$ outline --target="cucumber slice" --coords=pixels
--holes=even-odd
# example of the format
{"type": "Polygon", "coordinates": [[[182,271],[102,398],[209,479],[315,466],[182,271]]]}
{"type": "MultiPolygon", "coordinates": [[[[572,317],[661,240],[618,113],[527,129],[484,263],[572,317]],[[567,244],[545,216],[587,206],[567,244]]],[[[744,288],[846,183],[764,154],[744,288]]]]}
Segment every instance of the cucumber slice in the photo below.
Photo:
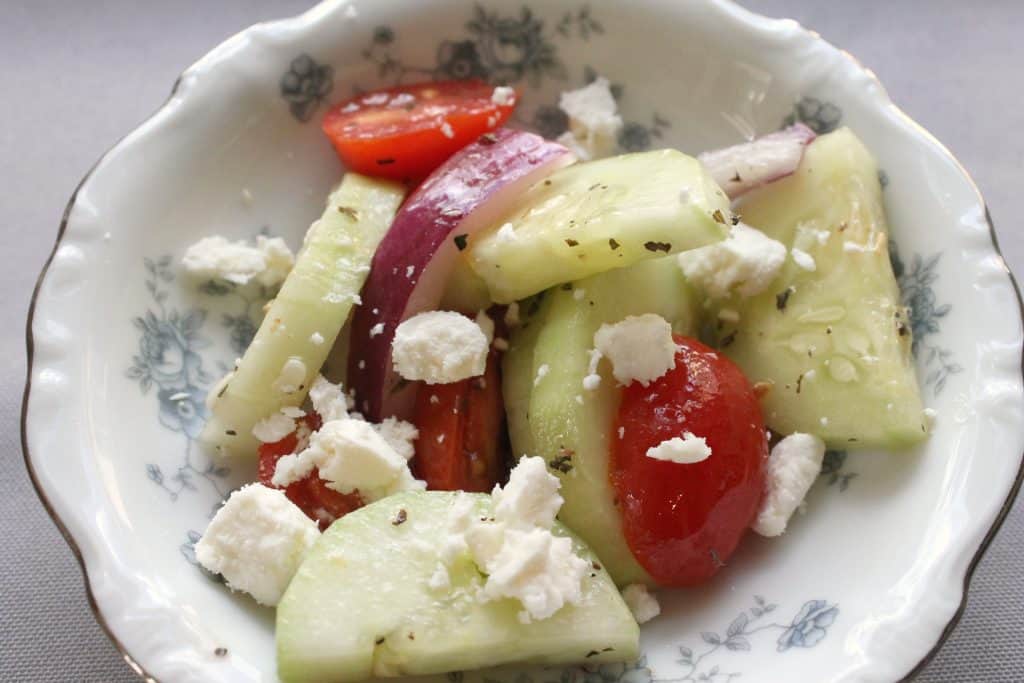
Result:
{"type": "MultiPolygon", "coordinates": [[[[439,564],[438,553],[446,532],[447,514],[456,493],[422,491],[401,493],[358,510],[335,522],[313,547],[278,605],[276,631],[278,671],[282,681],[357,681],[373,676],[432,674],[517,663],[555,664],[580,662],[633,661],[638,655],[639,628],[606,572],[598,568],[584,578],[582,603],[565,606],[548,619],[522,625],[517,616],[523,607],[514,599],[482,603],[477,596],[484,579],[469,558],[455,562],[449,573],[451,588],[430,588],[427,583],[439,564]]],[[[585,559],[597,561],[584,544],[557,522],[552,532],[574,538],[576,552],[585,559]]],[[[473,494],[481,517],[492,514],[491,498],[485,495],[473,494]]]]}
{"type": "Polygon", "coordinates": [[[621,156],[569,166],[530,187],[512,212],[495,221],[492,229],[470,237],[466,253],[473,268],[487,284],[494,302],[505,303],[520,299],[559,283],[581,279],[607,270],[628,266],[639,261],[702,246],[724,239],[730,212],[726,196],[698,161],[675,150],[668,149],[621,156]]]}
{"type": "Polygon", "coordinates": [[[512,330],[509,336],[509,347],[502,357],[502,383],[503,401],[507,418],[506,422],[514,457],[540,454],[535,447],[529,424],[530,403],[535,375],[534,350],[550,305],[551,298],[542,293],[520,304],[520,310],[524,311],[520,326],[512,330]]]}
{"type": "Polygon", "coordinates": [[[445,287],[439,306],[439,310],[456,311],[474,316],[478,311],[486,309],[492,304],[486,283],[471,269],[465,258],[457,258],[445,287]]]}
{"type": "Polygon", "coordinates": [[[814,271],[803,269],[791,258],[768,291],[749,299],[722,303],[740,313],[738,322],[723,325],[718,334],[725,353],[742,368],[752,382],[771,382],[761,401],[767,425],[779,433],[808,432],[822,437],[830,448],[905,447],[921,441],[928,433],[911,356],[911,330],[889,259],[886,222],[876,164],[870,153],[850,130],[842,129],[819,138],[808,147],[798,172],[753,194],[738,209],[746,222],[787,245],[801,249],[814,259],[814,271]]]}
{"type": "Polygon", "coordinates": [[[405,190],[398,184],[348,173],[329,197],[322,217],[311,225],[296,262],[266,314],[252,342],[232,374],[210,392],[211,413],[200,439],[232,455],[253,456],[259,443],[251,433],[254,424],[284,407],[301,404],[313,379],[320,370],[355,302],[365,279],[375,249],[392,222],[405,190]]]}
{"type": "Polygon", "coordinates": [[[673,257],[639,263],[629,268],[610,271],[575,283],[575,289],[555,288],[546,292],[544,306],[537,316],[513,335],[504,368],[509,431],[514,455],[541,455],[561,480],[564,503],[558,517],[590,545],[618,584],[653,583],[633,556],[626,543],[609,476],[609,450],[616,435],[611,432],[621,393],[605,360],[597,367],[602,380],[595,390],[585,390],[581,384],[588,371],[594,334],[601,324],[618,322],[627,316],[654,312],[672,323],[675,332],[693,335],[698,317],[696,298],[684,279],[673,257]],[[528,410],[523,410],[519,396],[524,386],[529,393],[528,410]],[[548,371],[538,380],[538,370],[546,364],[548,371]],[[583,289],[583,298],[577,298],[576,289],[583,289]]]}

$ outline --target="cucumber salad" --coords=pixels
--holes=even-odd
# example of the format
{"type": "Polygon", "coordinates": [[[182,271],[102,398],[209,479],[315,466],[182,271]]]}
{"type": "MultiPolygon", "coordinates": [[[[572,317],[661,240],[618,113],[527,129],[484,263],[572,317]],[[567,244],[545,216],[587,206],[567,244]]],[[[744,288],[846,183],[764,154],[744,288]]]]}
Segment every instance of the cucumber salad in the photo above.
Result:
{"type": "Polygon", "coordinates": [[[560,97],[570,130],[556,140],[504,126],[520,99],[516,89],[473,81],[433,82],[372,91],[332,107],[322,126],[346,170],[295,256],[282,239],[263,236],[254,244],[210,236],[189,248],[181,265],[191,276],[243,286],[250,282],[277,289],[249,349],[211,393],[203,440],[223,458],[258,463],[258,480],[231,493],[195,547],[200,565],[275,612],[278,674],[285,681],[336,681],[449,672],[517,663],[561,664],[633,661],[639,656],[639,624],[659,616],[658,591],[694,586],[723,571],[746,535],[781,536],[820,471],[826,449],[904,449],[927,438],[931,412],[923,407],[911,359],[911,328],[889,260],[886,222],[875,160],[853,132],[845,128],[819,136],[801,124],[728,148],[691,156],[672,148],[613,156],[622,123],[604,78],[560,97]]]}

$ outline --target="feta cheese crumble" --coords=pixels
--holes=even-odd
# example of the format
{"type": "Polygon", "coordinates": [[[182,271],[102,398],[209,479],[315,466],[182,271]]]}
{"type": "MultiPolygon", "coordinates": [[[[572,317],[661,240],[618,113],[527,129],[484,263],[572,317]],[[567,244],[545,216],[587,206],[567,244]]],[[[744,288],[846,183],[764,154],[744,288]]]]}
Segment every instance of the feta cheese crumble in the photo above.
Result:
{"type": "Polygon", "coordinates": [[[800,249],[793,247],[790,252],[793,259],[797,266],[804,270],[812,272],[816,270],[816,263],[814,258],[808,253],[800,249]]]}
{"type": "Polygon", "coordinates": [[[622,597],[639,625],[645,623],[660,615],[661,607],[655,596],[650,593],[644,584],[631,584],[622,590],[622,597]]]}
{"type": "Polygon", "coordinates": [[[559,107],[569,118],[569,130],[558,138],[558,142],[562,143],[584,161],[609,155],[615,152],[617,144],[617,137],[623,126],[623,122],[617,111],[617,106],[607,78],[599,77],[589,84],[580,89],[563,92],[559,100],[559,107]]]}
{"type": "Polygon", "coordinates": [[[313,332],[310,337],[310,341],[313,345],[318,346],[325,344],[325,339],[321,333],[317,332],[313,332]]]}
{"type": "Polygon", "coordinates": [[[810,434],[796,433],[783,438],[771,451],[766,468],[766,493],[756,520],[752,526],[753,531],[763,536],[772,537],[780,535],[784,532],[789,519],[801,504],[808,491],[820,472],[825,452],[825,443],[819,438],[810,434]]]}
{"type": "Polygon", "coordinates": [[[264,443],[271,443],[279,441],[294,431],[296,427],[295,420],[284,412],[284,409],[257,422],[252,429],[252,435],[260,441],[264,443]]]}
{"type": "Polygon", "coordinates": [[[385,325],[381,322],[376,324],[370,329],[369,333],[369,337],[372,338],[377,336],[383,333],[385,325]]]}
{"type": "Polygon", "coordinates": [[[302,453],[286,455],[278,461],[272,481],[275,486],[284,487],[309,475],[315,466],[328,487],[346,495],[358,491],[365,502],[369,503],[400,491],[424,489],[425,483],[413,478],[403,453],[397,452],[385,437],[370,423],[357,419],[343,419],[326,422],[310,436],[308,447],[302,453]]]}
{"type": "Polygon", "coordinates": [[[491,344],[494,338],[495,326],[494,322],[488,314],[483,309],[477,313],[475,320],[476,323],[484,333],[488,343],[491,344]]]}
{"type": "Polygon", "coordinates": [[[503,488],[497,485],[492,493],[494,517],[486,521],[475,517],[473,500],[464,494],[457,495],[450,510],[446,537],[441,550],[442,560],[448,563],[468,551],[472,561],[488,576],[480,594],[483,600],[517,599],[525,609],[517,616],[522,623],[545,619],[553,615],[566,604],[578,604],[582,598],[582,580],[591,568],[590,563],[576,555],[571,538],[553,535],[550,528],[563,501],[558,492],[560,481],[549,472],[542,458],[526,457],[512,470],[508,484],[503,488]]]}
{"type": "Polygon", "coordinates": [[[712,450],[707,444],[705,438],[696,436],[689,432],[685,432],[682,437],[675,437],[663,441],[656,446],[647,449],[646,456],[653,459],[681,464],[692,464],[704,461],[712,455],[712,450]]]}
{"type": "Polygon", "coordinates": [[[433,311],[418,314],[402,322],[396,330],[392,345],[392,360],[399,375],[408,380],[421,380],[429,384],[447,384],[484,374],[490,342],[485,332],[477,323],[458,313],[442,311],[433,311]]]}
{"type": "Polygon", "coordinates": [[[636,380],[645,386],[663,375],[674,366],[676,346],[673,340],[671,326],[664,318],[654,314],[644,314],[639,316],[629,316],[614,325],[603,324],[594,335],[594,345],[596,350],[611,362],[615,379],[623,386],[636,380]]]}
{"type": "Polygon", "coordinates": [[[332,383],[322,376],[318,374],[314,380],[309,392],[309,396],[315,412],[319,414],[324,422],[348,418],[348,410],[351,406],[348,399],[344,394],[340,385],[332,383]]]}
{"type": "Polygon", "coordinates": [[[216,235],[199,240],[188,248],[182,260],[185,271],[194,277],[218,279],[242,286],[254,280],[265,287],[275,287],[283,281],[294,264],[294,256],[283,239],[258,236],[255,247],[243,241],[232,242],[222,236],[216,235]]]}
{"type": "Polygon", "coordinates": [[[735,293],[743,297],[749,297],[764,291],[775,278],[785,262],[787,251],[783,244],[768,237],[760,231],[740,223],[734,226],[728,238],[718,243],[681,253],[677,258],[686,278],[692,283],[703,288],[712,299],[720,299],[735,293]]]}
{"type": "Polygon", "coordinates": [[[536,375],[534,381],[534,387],[538,386],[545,376],[546,377],[550,370],[550,366],[547,364],[543,364],[538,367],[536,375]]]}
{"type": "Polygon", "coordinates": [[[513,328],[519,325],[521,321],[520,318],[520,308],[518,302],[511,302],[507,308],[504,317],[504,321],[507,327],[513,328]]]}
{"type": "Polygon", "coordinates": [[[261,604],[273,606],[277,604],[307,552],[319,536],[318,526],[285,496],[284,492],[257,484],[250,484],[232,493],[225,504],[219,509],[195,547],[196,560],[207,570],[222,575],[230,589],[249,593],[261,604]]]}
{"type": "Polygon", "coordinates": [[[587,375],[583,377],[582,384],[584,389],[590,391],[596,390],[599,386],[601,381],[601,377],[597,372],[598,366],[603,356],[596,348],[589,351],[589,358],[587,375]]]}
{"type": "Polygon", "coordinates": [[[498,86],[494,88],[491,97],[491,102],[499,106],[510,106],[515,104],[516,92],[514,88],[505,86],[498,86]]]}

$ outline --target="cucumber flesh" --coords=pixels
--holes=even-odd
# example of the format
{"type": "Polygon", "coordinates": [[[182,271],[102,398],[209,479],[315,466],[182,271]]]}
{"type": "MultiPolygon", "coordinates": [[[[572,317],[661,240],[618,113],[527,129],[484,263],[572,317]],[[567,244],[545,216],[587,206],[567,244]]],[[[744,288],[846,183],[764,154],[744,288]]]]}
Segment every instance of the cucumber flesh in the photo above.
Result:
{"type": "Polygon", "coordinates": [[[529,296],[559,283],[576,280],[641,261],[710,244],[725,238],[730,215],[727,197],[696,160],[672,149],[625,155],[566,167],[528,188],[514,210],[495,221],[492,229],[470,237],[466,254],[473,269],[486,282],[494,302],[506,303],[529,296]]]}
{"type": "Polygon", "coordinates": [[[808,147],[797,173],[751,194],[737,209],[746,222],[787,245],[803,250],[815,260],[815,270],[802,269],[791,257],[768,290],[752,298],[722,302],[721,307],[736,310],[739,321],[722,325],[718,333],[724,352],[742,368],[752,382],[771,383],[761,402],[767,424],[778,433],[808,432],[822,437],[830,448],[905,447],[921,441],[928,433],[911,355],[911,329],[890,262],[887,240],[888,232],[875,160],[854,134],[845,128],[821,137],[808,147]]]}
{"type": "Polygon", "coordinates": [[[329,196],[324,214],[310,228],[296,262],[266,314],[252,342],[232,374],[213,389],[209,401],[211,413],[200,439],[231,455],[254,456],[259,442],[251,434],[254,425],[283,407],[301,405],[314,378],[320,370],[352,308],[365,279],[375,248],[391,223],[405,192],[398,184],[349,173],[329,196]]]}
{"type": "MultiPolygon", "coordinates": [[[[419,491],[398,494],[351,513],[334,523],[311,549],[278,606],[276,630],[278,671],[282,681],[359,681],[369,677],[434,674],[515,663],[559,664],[581,662],[633,661],[638,655],[639,628],[606,572],[597,568],[583,579],[583,600],[577,605],[567,605],[547,619],[523,624],[517,618],[523,607],[516,600],[480,601],[477,595],[485,579],[468,557],[455,562],[449,570],[450,588],[430,588],[428,584],[439,563],[438,549],[444,542],[448,512],[456,493],[419,491]],[[405,511],[403,524],[394,524],[399,510],[405,511]]],[[[552,533],[573,537],[577,554],[590,562],[597,558],[563,526],[556,523],[552,533]]],[[[480,517],[493,514],[490,496],[465,493],[474,497],[480,517]]]]}
{"type": "Polygon", "coordinates": [[[654,312],[669,321],[677,333],[692,336],[696,331],[698,316],[696,297],[679,270],[674,257],[641,262],[626,269],[612,270],[576,283],[570,291],[559,287],[547,291],[540,312],[512,335],[504,367],[505,396],[510,437],[514,456],[540,455],[561,480],[564,502],[558,518],[582,537],[597,554],[618,585],[653,582],[634,558],[623,535],[621,516],[609,478],[609,455],[615,434],[611,433],[621,394],[606,360],[597,366],[601,381],[596,390],[584,390],[582,383],[589,370],[594,334],[603,323],[615,323],[628,316],[654,312]],[[529,391],[528,408],[523,409],[521,394],[529,391]],[[537,381],[539,367],[547,365],[548,373],[537,381]],[[583,298],[577,298],[576,289],[583,289],[583,298]]]}

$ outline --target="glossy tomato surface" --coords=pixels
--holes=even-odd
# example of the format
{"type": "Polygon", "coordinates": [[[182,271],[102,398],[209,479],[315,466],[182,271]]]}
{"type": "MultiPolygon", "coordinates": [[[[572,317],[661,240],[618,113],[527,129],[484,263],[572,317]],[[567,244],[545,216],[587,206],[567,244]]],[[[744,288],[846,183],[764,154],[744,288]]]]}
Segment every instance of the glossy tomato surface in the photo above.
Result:
{"type": "MultiPolygon", "coordinates": [[[[310,475],[284,488],[285,495],[309,517],[318,523],[321,531],[325,530],[333,521],[362,506],[363,502],[357,493],[343,494],[327,487],[325,482],[319,476],[315,469],[310,475]]],[[[282,488],[274,485],[272,481],[277,462],[283,456],[294,453],[305,446],[304,442],[308,437],[309,433],[319,428],[321,423],[319,416],[313,413],[300,420],[298,429],[279,441],[261,444],[258,450],[258,479],[262,485],[272,488],[282,488]]]]}
{"type": "Polygon", "coordinates": [[[499,127],[509,118],[515,106],[516,96],[501,104],[491,100],[495,87],[478,80],[422,83],[372,91],[332,107],[325,116],[322,127],[348,169],[367,175],[414,183],[422,180],[454,153],[482,135],[499,127]]]}
{"type": "Polygon", "coordinates": [[[763,493],[768,444],[759,404],[748,380],[734,363],[714,350],[692,339],[677,337],[676,366],[646,388],[635,382],[624,388],[613,434],[610,474],[620,505],[627,542],[637,560],[661,586],[691,585],[707,579],[724,566],[757,513],[763,493]],[[648,449],[687,432],[705,439],[712,452],[705,461],[689,464],[657,460],[646,455],[648,449]]]}
{"type": "Polygon", "coordinates": [[[426,481],[429,490],[459,490],[488,493],[506,474],[507,453],[504,447],[504,414],[499,367],[499,353],[491,351],[484,376],[441,385],[425,385],[419,388],[413,422],[419,431],[413,468],[417,477],[426,481]]]}

